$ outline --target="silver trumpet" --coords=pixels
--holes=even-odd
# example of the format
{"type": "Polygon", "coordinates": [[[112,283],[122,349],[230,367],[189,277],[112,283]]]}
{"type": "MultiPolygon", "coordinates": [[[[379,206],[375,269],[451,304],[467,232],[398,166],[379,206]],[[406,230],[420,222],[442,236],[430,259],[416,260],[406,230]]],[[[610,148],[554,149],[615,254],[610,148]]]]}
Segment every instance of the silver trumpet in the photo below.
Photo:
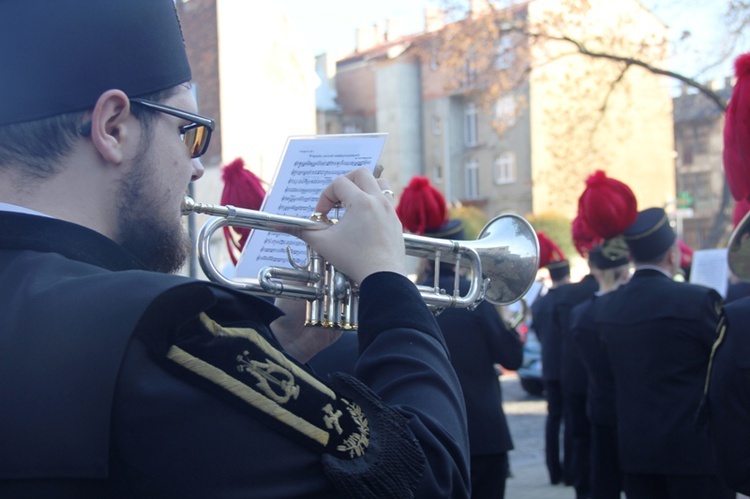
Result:
{"type": "MultiPolygon", "coordinates": [[[[492,219],[483,229],[476,241],[459,241],[404,234],[406,255],[434,260],[436,272],[433,286],[418,286],[421,295],[428,306],[436,313],[446,308],[475,308],[483,299],[495,305],[508,305],[520,299],[528,290],[534,281],[538,269],[539,245],[535,231],[525,218],[512,214],[505,214],[492,219]],[[450,294],[438,286],[440,262],[455,264],[454,292],[450,294]],[[468,269],[466,275],[470,282],[470,288],[464,296],[458,290],[458,278],[462,269],[468,269]]],[[[358,287],[308,246],[307,250],[308,260],[305,265],[297,265],[289,255],[291,268],[266,266],[260,270],[257,280],[231,280],[221,273],[211,258],[210,241],[215,231],[226,226],[285,233],[301,229],[323,229],[329,226],[326,222],[266,213],[237,207],[197,203],[187,196],[182,207],[183,214],[198,213],[213,216],[202,227],[196,242],[196,250],[201,267],[210,280],[238,290],[260,295],[308,300],[306,325],[351,329],[357,329],[358,287]]]]}

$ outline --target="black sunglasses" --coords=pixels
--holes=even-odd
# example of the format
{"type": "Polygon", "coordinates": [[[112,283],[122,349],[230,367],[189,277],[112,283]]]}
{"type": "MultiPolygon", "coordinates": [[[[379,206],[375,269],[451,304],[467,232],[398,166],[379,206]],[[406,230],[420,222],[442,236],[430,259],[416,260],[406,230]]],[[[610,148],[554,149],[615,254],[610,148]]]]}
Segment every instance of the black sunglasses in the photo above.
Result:
{"type": "MultiPolygon", "coordinates": [[[[216,124],[212,119],[155,102],[138,98],[130,98],[131,104],[137,104],[152,110],[164,113],[191,122],[190,124],[183,126],[179,128],[182,135],[182,139],[189,151],[191,158],[197,158],[203,155],[206,151],[209,145],[211,136],[216,124]]],[[[89,120],[79,127],[79,133],[84,136],[89,136],[91,132],[91,120],[89,120]]]]}

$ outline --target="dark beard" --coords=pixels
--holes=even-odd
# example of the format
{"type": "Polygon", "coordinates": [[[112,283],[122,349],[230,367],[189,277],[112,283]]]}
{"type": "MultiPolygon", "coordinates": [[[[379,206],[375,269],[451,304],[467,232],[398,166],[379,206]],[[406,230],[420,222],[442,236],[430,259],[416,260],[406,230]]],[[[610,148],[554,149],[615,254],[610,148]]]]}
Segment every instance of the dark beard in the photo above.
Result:
{"type": "Polygon", "coordinates": [[[149,195],[147,187],[150,181],[150,174],[156,166],[145,160],[148,147],[133,160],[137,166],[122,181],[118,198],[119,224],[117,242],[142,262],[147,270],[165,273],[176,273],[183,267],[190,253],[190,242],[186,231],[180,223],[169,225],[163,222],[158,216],[161,206],[158,199],[153,199],[153,194],[149,195]]]}

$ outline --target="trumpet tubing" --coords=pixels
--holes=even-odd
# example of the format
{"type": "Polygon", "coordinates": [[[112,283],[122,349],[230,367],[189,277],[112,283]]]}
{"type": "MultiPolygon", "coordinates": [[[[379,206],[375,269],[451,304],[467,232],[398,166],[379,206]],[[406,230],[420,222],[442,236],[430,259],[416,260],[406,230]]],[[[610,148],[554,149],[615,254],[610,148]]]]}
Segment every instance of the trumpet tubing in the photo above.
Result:
{"type": "Polygon", "coordinates": [[[737,225],[730,237],[727,247],[727,260],[729,268],[734,275],[744,280],[750,280],[750,211],[741,220],[737,225]]]}
{"type": "MultiPolygon", "coordinates": [[[[507,305],[521,299],[534,281],[538,267],[539,246],[535,231],[525,219],[517,215],[507,214],[496,217],[487,224],[476,241],[457,241],[404,234],[406,255],[430,259],[435,262],[435,281],[432,286],[418,286],[421,295],[428,306],[436,312],[448,308],[474,308],[484,299],[496,305],[507,305]],[[455,264],[456,281],[461,268],[468,269],[469,291],[461,296],[457,284],[450,295],[438,286],[440,262],[455,264]]],[[[266,267],[260,270],[257,280],[231,280],[221,274],[210,255],[210,239],[216,230],[228,226],[287,233],[302,229],[307,230],[325,229],[329,223],[227,206],[198,203],[186,197],[183,206],[183,214],[198,213],[212,216],[201,229],[196,244],[198,259],[204,272],[210,280],[239,290],[262,295],[308,300],[307,324],[347,329],[357,329],[358,287],[308,246],[308,262],[304,268],[290,260],[291,267],[266,267]]]]}

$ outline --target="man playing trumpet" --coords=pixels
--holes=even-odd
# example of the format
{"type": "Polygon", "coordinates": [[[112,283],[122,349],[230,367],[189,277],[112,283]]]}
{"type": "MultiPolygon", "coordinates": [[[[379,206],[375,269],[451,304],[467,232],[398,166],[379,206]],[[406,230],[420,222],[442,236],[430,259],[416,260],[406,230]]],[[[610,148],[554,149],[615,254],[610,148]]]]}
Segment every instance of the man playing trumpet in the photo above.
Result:
{"type": "Polygon", "coordinates": [[[84,1],[13,0],[4,4],[0,33],[3,42],[0,119],[0,375],[5,381],[0,389],[0,497],[465,497],[469,494],[468,447],[463,399],[438,326],[412,283],[405,276],[404,240],[391,200],[381,192],[388,187],[363,169],[337,179],[323,191],[316,211],[326,212],[338,201],[348,208],[340,223],[327,229],[298,235],[361,287],[358,377],[337,376],[326,386],[303,363],[332,338],[303,328],[296,301],[286,315],[263,300],[217,285],[168,274],[180,268],[188,252],[179,209],[187,185],[204,174],[199,158],[207,150],[214,122],[195,113],[196,103],[189,85],[191,73],[172,0],[84,1]]]}

